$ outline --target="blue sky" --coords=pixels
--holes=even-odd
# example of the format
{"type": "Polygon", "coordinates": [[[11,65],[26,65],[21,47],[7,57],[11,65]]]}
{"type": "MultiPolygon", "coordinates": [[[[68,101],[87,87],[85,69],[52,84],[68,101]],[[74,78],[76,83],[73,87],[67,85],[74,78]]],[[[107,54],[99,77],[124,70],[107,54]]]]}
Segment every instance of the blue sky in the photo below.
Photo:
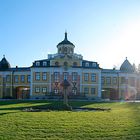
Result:
{"type": "Polygon", "coordinates": [[[140,62],[139,48],[140,46],[140,0],[0,0],[0,53],[1,59],[5,53],[5,55],[8,60],[13,67],[17,65],[20,66],[31,66],[33,61],[40,59],[45,59],[49,53],[57,53],[56,45],[63,40],[65,29],[68,33],[68,39],[75,44],[75,53],[82,54],[85,60],[97,61],[101,67],[106,68],[112,68],[115,64],[118,68],[127,56],[131,63],[135,63],[137,66],[140,62]]]}

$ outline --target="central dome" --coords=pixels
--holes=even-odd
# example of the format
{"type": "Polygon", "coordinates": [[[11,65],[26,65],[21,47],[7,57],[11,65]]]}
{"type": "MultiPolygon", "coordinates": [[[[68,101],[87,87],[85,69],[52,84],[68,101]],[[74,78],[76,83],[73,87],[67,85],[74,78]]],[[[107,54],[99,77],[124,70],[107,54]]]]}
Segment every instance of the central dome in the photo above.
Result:
{"type": "Polygon", "coordinates": [[[73,45],[74,47],[74,44],[69,41],[68,42],[67,36],[67,32],[65,32],[65,36],[64,40],[57,45],[57,47],[60,45],[73,45]]]}
{"type": "Polygon", "coordinates": [[[58,54],[66,54],[64,55],[69,54],[73,54],[74,52],[74,47],[76,47],[72,44],[74,43],[70,43],[72,42],[68,41],[67,36],[67,32],[65,32],[65,36],[64,40],[57,45],[58,50],[58,54]]]}

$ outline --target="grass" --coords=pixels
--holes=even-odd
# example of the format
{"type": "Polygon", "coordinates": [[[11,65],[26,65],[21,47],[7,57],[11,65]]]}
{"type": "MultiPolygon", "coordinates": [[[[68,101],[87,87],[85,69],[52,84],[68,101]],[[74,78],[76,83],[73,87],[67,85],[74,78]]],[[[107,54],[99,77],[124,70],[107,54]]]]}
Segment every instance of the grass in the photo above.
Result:
{"type": "Polygon", "coordinates": [[[111,108],[111,111],[84,112],[62,111],[37,112],[22,112],[23,108],[31,107],[36,106],[57,106],[63,103],[54,101],[50,102],[44,100],[42,101],[0,101],[0,140],[50,140],[62,140],[66,139],[67,140],[71,139],[78,140],[119,140],[140,140],[140,103],[128,103],[124,102],[114,103],[104,103],[82,102],[70,102],[71,105],[77,107],[92,107],[111,108]]]}

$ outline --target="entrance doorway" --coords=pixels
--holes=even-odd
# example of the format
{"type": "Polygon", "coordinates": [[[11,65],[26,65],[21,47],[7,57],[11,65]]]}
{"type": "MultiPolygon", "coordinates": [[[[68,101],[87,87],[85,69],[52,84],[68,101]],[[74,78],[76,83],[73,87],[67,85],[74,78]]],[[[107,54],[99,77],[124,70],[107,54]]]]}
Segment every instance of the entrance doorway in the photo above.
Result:
{"type": "Polygon", "coordinates": [[[117,90],[118,89],[108,88],[104,88],[102,91],[102,98],[104,99],[117,100],[119,99],[119,94],[117,90]]]}
{"type": "Polygon", "coordinates": [[[29,99],[30,95],[30,88],[28,87],[17,87],[16,90],[16,98],[19,99],[29,99]]]}

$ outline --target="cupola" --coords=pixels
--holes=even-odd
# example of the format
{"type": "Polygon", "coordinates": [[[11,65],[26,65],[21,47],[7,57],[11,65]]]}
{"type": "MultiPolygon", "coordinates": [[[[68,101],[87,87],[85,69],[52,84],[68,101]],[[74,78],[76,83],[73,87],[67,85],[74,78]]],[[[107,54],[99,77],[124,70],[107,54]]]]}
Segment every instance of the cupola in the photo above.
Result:
{"type": "Polygon", "coordinates": [[[58,49],[58,53],[61,54],[73,54],[74,52],[74,46],[75,48],[74,44],[69,41],[67,37],[67,32],[65,32],[65,36],[64,40],[59,43],[58,43],[57,47],[58,49]]]}
{"type": "Polygon", "coordinates": [[[134,72],[133,66],[131,64],[128,60],[126,56],[126,59],[122,64],[120,68],[121,71],[126,72],[134,72]]]}
{"type": "Polygon", "coordinates": [[[11,67],[9,63],[5,57],[4,55],[2,59],[0,62],[0,70],[6,70],[11,67]]]}

